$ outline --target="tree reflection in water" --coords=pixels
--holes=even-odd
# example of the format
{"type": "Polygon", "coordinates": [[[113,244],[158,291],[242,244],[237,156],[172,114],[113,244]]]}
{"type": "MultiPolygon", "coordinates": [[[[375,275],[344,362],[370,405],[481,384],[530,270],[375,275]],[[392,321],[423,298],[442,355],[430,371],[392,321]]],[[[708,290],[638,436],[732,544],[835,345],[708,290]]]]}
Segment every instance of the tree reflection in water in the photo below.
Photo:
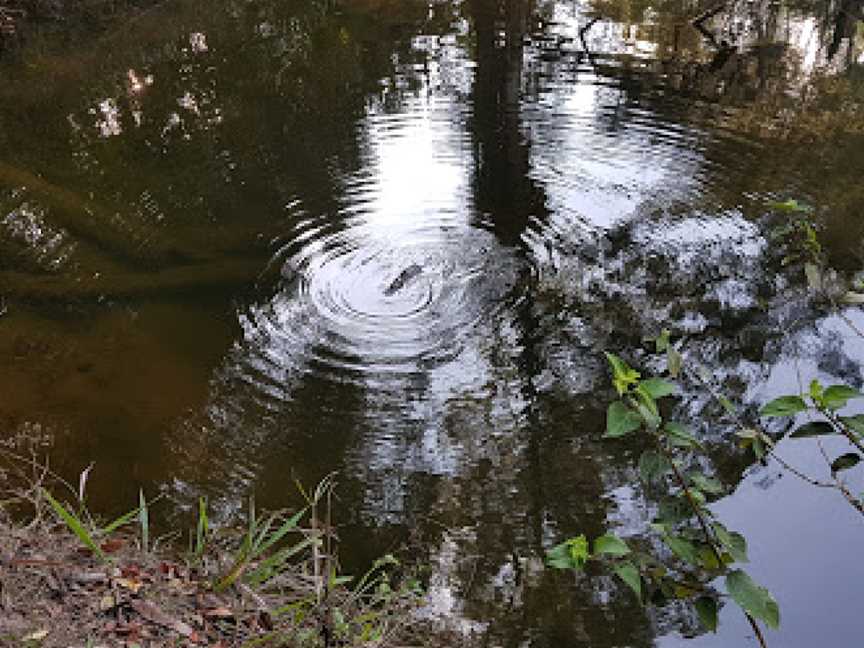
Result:
{"type": "MultiPolygon", "coordinates": [[[[254,2],[213,4],[189,1],[168,5],[66,58],[21,54],[56,83],[35,86],[25,67],[14,68],[1,91],[0,291],[8,305],[0,348],[13,361],[0,368],[4,421],[45,421],[63,430],[54,440],[60,468],[71,474],[95,458],[94,506],[123,508],[143,486],[161,482],[181,506],[208,492],[229,518],[250,491],[266,506],[283,506],[296,476],[307,484],[340,469],[343,545],[356,566],[416,533],[432,567],[431,585],[440,609],[487,633],[489,645],[648,645],[673,631],[696,632],[695,620],[674,610],[658,615],[636,607],[630,593],[597,573],[574,580],[542,569],[543,550],[577,530],[596,535],[610,524],[629,537],[642,534],[651,509],[633,476],[632,452],[600,443],[606,378],[600,350],[632,350],[665,325],[689,336],[689,347],[730,395],[750,403],[771,392],[796,357],[845,382],[860,380],[861,351],[806,303],[802,282],[773,256],[762,207],[768,198],[793,196],[827,207],[825,241],[837,266],[852,267],[860,238],[848,217],[860,194],[858,44],[838,22],[840,3],[732,3],[695,29],[691,2],[565,2],[468,0],[464,3],[254,2]],[[422,271],[392,293],[387,287],[415,264],[422,271]]],[[[740,481],[748,462],[705,425],[726,481],[740,481]]],[[[696,392],[679,405],[694,420],[714,421],[709,399],[696,392]]]]}

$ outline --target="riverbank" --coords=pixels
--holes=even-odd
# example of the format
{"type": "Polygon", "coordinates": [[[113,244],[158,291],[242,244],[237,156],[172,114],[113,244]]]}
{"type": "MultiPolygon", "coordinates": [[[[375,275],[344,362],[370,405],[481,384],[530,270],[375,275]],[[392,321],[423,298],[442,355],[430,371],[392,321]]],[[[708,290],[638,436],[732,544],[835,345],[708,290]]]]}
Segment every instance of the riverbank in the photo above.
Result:
{"type": "Polygon", "coordinates": [[[281,646],[303,648],[335,646],[453,646],[453,638],[436,631],[416,615],[425,602],[419,585],[392,555],[381,558],[361,579],[340,575],[334,532],[330,532],[328,499],[333,485],[329,479],[310,495],[308,506],[300,511],[258,515],[251,508],[245,529],[211,529],[203,502],[189,536],[188,550],[178,550],[183,529],[158,540],[150,536],[149,504],[143,497],[139,506],[117,520],[100,524],[87,512],[84,497],[87,475],[83,474],[77,503],[62,502],[47,490],[59,482],[44,465],[18,462],[12,470],[4,470],[4,495],[0,500],[0,644],[7,646],[55,647],[102,646],[281,646]],[[8,487],[26,480],[27,487],[8,487]]]}

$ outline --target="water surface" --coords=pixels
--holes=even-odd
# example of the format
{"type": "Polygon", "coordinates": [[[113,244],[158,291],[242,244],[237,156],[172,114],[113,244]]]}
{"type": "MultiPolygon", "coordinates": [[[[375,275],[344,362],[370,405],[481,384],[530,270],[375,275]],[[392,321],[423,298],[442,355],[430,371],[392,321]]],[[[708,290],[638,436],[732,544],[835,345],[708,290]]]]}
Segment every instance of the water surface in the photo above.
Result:
{"type": "MultiPolygon", "coordinates": [[[[833,3],[733,3],[698,31],[691,23],[702,2],[287,2],[177,0],[159,5],[80,44],[42,33],[0,65],[0,409],[5,435],[37,429],[47,437],[54,466],[71,479],[92,461],[91,504],[105,513],[127,508],[139,490],[168,493],[163,516],[180,524],[198,496],[207,494],[223,521],[237,518],[249,493],[265,508],[297,501],[295,479],[309,485],[338,470],[343,549],[350,568],[413,540],[415,559],[429,563],[434,608],[465,630],[485,633],[489,646],[723,646],[752,644],[742,618],[727,605],[719,635],[704,635],[686,610],[647,611],[609,577],[555,574],[542,569],[544,549],[578,532],[644,537],[654,504],[635,478],[639,446],[600,441],[610,390],[602,350],[643,359],[644,341],[665,327],[686,339],[687,357],[710,368],[712,383],[750,407],[797,387],[797,375],[861,385],[864,343],[840,317],[808,299],[800,266],[783,266],[766,203],[793,198],[816,206],[829,261],[847,273],[860,267],[862,138],[860,49],[833,20],[833,3]]],[[[829,636],[834,646],[855,646],[864,525],[838,497],[811,490],[773,465],[750,465],[707,393],[693,388],[680,400],[679,412],[700,422],[718,473],[735,488],[715,509],[751,540],[752,574],[776,594],[784,619],[770,645],[805,648],[829,636]]],[[[782,443],[781,454],[816,472],[825,471],[814,445],[782,443]]],[[[864,329],[864,315],[850,307],[842,315],[864,329]]]]}

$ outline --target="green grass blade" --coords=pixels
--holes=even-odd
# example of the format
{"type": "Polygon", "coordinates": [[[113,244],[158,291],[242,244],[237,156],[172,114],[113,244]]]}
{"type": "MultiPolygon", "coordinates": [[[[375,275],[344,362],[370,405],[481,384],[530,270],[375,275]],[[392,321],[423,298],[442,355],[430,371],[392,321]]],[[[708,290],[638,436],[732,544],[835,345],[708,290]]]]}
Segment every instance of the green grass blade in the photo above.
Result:
{"type": "Polygon", "coordinates": [[[195,557],[200,558],[203,554],[206,547],[207,537],[209,527],[209,523],[207,513],[207,504],[205,496],[199,499],[199,513],[196,531],[195,557]]]}
{"type": "Polygon", "coordinates": [[[255,555],[261,555],[268,549],[278,542],[289,532],[296,529],[300,520],[307,510],[307,507],[298,512],[281,525],[258,549],[255,555]]]}
{"type": "Polygon", "coordinates": [[[292,546],[281,550],[263,562],[252,572],[246,578],[247,582],[257,585],[262,583],[272,577],[287,560],[312,544],[320,542],[320,538],[312,537],[304,540],[292,546]]]}
{"type": "Polygon", "coordinates": [[[43,494],[56,513],[77,537],[80,541],[103,561],[107,561],[105,556],[101,549],[79,519],[75,515],[71,513],[58,501],[53,498],[48,491],[43,489],[43,494]]]}
{"type": "Polygon", "coordinates": [[[251,543],[250,550],[250,558],[253,558],[261,554],[263,550],[261,546],[270,530],[273,524],[277,518],[277,514],[271,514],[260,528],[255,530],[255,536],[251,543]]]}
{"type": "Polygon", "coordinates": [[[139,507],[132,510],[121,516],[103,528],[99,531],[100,535],[107,536],[119,528],[128,524],[139,514],[139,507]]]}
{"type": "Polygon", "coordinates": [[[143,489],[139,489],[139,521],[141,530],[142,546],[143,553],[148,553],[150,532],[149,523],[149,512],[147,503],[143,493],[143,489]]]}

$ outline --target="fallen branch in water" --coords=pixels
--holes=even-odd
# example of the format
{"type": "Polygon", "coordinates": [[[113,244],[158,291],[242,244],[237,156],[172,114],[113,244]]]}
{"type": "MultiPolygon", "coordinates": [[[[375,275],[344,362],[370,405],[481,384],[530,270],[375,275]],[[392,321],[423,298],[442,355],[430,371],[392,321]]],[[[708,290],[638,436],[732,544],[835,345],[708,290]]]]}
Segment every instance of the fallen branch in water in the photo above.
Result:
{"type": "Polygon", "coordinates": [[[192,250],[182,248],[153,234],[151,227],[146,236],[124,225],[122,217],[72,191],[56,185],[27,170],[0,161],[0,185],[12,188],[23,188],[34,195],[37,201],[50,209],[48,218],[71,233],[91,242],[104,252],[123,261],[131,261],[147,265],[168,261],[201,261],[201,255],[192,250]]]}
{"type": "Polygon", "coordinates": [[[168,295],[192,291],[224,289],[252,284],[260,272],[262,264],[260,260],[240,260],[181,266],[176,266],[153,272],[127,272],[89,277],[61,275],[36,275],[9,271],[0,273],[0,293],[5,299],[34,300],[74,300],[102,298],[138,297],[150,295],[168,295]]]}

